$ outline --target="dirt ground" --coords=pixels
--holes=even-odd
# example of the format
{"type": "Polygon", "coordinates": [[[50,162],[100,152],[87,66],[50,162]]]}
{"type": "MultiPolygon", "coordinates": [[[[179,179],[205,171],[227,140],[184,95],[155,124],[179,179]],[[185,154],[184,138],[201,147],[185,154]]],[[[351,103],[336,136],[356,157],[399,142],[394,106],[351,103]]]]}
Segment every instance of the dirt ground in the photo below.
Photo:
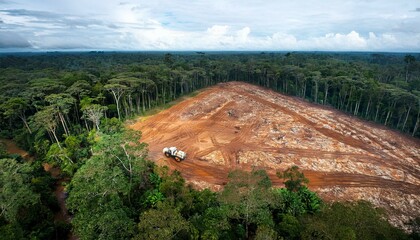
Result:
{"type": "Polygon", "coordinates": [[[1,142],[5,145],[6,151],[10,154],[17,154],[21,156],[24,159],[28,161],[32,161],[32,156],[30,156],[30,154],[17,146],[15,142],[9,139],[0,139],[0,143],[1,142]]]}
{"type": "Polygon", "coordinates": [[[150,157],[159,164],[179,170],[187,181],[198,188],[210,188],[218,191],[227,181],[228,172],[238,168],[248,170],[255,168],[266,169],[274,185],[282,187],[282,180],[277,178],[275,173],[297,164],[310,181],[309,187],[317,192],[327,201],[364,199],[388,210],[393,225],[403,226],[408,219],[420,215],[420,141],[388,129],[323,106],[312,104],[298,98],[286,96],[263,88],[240,82],[229,82],[206,89],[199,94],[153,116],[139,119],[131,128],[142,131],[142,141],[149,144],[150,157]],[[162,149],[168,146],[175,146],[187,153],[187,159],[179,163],[163,156],[162,149]]]}

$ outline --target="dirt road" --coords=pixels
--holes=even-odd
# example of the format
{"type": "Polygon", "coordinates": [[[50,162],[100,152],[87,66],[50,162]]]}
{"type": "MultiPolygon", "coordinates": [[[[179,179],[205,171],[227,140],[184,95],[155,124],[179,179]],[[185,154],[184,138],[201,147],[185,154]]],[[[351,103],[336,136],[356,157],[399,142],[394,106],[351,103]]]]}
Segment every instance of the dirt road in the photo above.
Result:
{"type": "Polygon", "coordinates": [[[239,82],[229,82],[209,88],[198,95],[146,119],[141,119],[130,127],[142,131],[143,135],[141,140],[149,144],[150,157],[158,163],[180,171],[187,181],[199,188],[211,188],[218,191],[227,181],[227,175],[230,170],[239,168],[247,170],[254,168],[266,169],[275,185],[282,186],[282,181],[275,176],[276,171],[280,171],[297,164],[310,180],[310,188],[318,192],[326,200],[349,200],[364,199],[389,210],[392,221],[399,226],[410,217],[420,214],[420,141],[382,127],[339,112],[330,108],[309,103],[300,99],[282,95],[266,89],[239,82]],[[186,160],[179,163],[164,157],[161,151],[165,146],[175,146],[187,152],[188,156],[186,160]]]}

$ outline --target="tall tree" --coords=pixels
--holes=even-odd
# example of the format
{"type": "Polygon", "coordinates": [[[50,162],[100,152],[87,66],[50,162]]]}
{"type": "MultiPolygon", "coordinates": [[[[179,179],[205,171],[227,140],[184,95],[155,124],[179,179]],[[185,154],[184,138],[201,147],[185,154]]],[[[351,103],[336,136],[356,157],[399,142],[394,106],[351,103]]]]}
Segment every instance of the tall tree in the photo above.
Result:
{"type": "Polygon", "coordinates": [[[220,194],[219,199],[222,205],[226,206],[227,214],[228,217],[241,221],[245,228],[245,238],[249,238],[249,229],[250,225],[258,226],[259,225],[272,226],[273,224],[271,213],[269,209],[272,204],[274,204],[274,196],[271,190],[271,183],[265,171],[261,170],[255,170],[250,173],[238,170],[235,170],[229,174],[229,181],[222,192],[220,194]]]}
{"type": "Polygon", "coordinates": [[[27,100],[23,98],[19,97],[13,97],[15,98],[11,98],[0,106],[0,107],[3,111],[3,113],[7,118],[12,119],[16,117],[18,117],[24,124],[30,134],[32,134],[32,130],[29,126],[25,112],[29,109],[29,104],[27,100]]]}
{"type": "Polygon", "coordinates": [[[107,109],[107,107],[106,106],[102,106],[98,104],[90,104],[92,105],[88,105],[82,108],[83,112],[83,114],[82,118],[87,119],[88,119],[93,122],[94,125],[99,132],[100,130],[99,126],[100,122],[100,119],[103,117],[104,113],[107,109]]]}
{"type": "Polygon", "coordinates": [[[70,135],[69,122],[65,119],[68,119],[68,115],[72,106],[74,105],[74,98],[69,94],[64,93],[61,93],[57,94],[52,94],[45,97],[46,101],[50,104],[50,107],[54,108],[58,118],[62,125],[64,131],[65,131],[66,135],[70,135]]]}
{"type": "Polygon", "coordinates": [[[290,168],[286,169],[283,173],[279,172],[277,172],[277,176],[285,180],[284,183],[286,187],[289,191],[297,192],[299,190],[303,187],[308,183],[308,179],[305,177],[303,173],[299,171],[299,167],[297,166],[293,166],[290,168]]]}
{"type": "Polygon", "coordinates": [[[409,69],[412,64],[416,61],[415,57],[410,54],[404,57],[404,61],[406,64],[405,69],[406,67],[405,81],[408,82],[409,76],[409,69]]]}
{"type": "Polygon", "coordinates": [[[55,140],[59,147],[60,149],[61,147],[60,142],[57,136],[56,132],[57,128],[56,115],[57,115],[56,111],[57,110],[52,107],[46,107],[45,109],[41,110],[36,113],[35,114],[31,120],[31,121],[37,129],[46,129],[50,136],[50,140],[54,141],[55,140]]]}
{"type": "Polygon", "coordinates": [[[104,86],[104,88],[110,92],[114,98],[117,107],[117,111],[118,117],[121,121],[120,108],[120,100],[123,95],[127,89],[127,86],[115,83],[111,83],[104,86]]]}

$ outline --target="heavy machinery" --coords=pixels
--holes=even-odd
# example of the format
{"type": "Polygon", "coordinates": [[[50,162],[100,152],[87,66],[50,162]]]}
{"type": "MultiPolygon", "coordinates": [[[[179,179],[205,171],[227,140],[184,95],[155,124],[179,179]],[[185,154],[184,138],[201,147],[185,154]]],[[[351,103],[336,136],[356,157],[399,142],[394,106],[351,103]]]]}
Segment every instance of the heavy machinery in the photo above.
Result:
{"type": "Polygon", "coordinates": [[[185,159],[186,157],[186,153],[180,150],[179,150],[175,147],[166,147],[163,149],[163,153],[164,153],[166,157],[172,157],[178,162],[185,159]]]}

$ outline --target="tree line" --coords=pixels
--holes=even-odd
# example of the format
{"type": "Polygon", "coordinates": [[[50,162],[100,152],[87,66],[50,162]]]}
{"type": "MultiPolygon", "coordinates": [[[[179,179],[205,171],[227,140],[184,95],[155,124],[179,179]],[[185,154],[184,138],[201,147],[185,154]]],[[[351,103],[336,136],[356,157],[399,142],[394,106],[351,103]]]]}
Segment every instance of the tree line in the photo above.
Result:
{"type": "Polygon", "coordinates": [[[44,127],[51,140],[57,143],[62,133],[69,135],[76,125],[89,130],[93,127],[99,128],[100,119],[104,116],[122,119],[143,113],[156,106],[168,103],[180,96],[208,86],[227,81],[243,81],[262,86],[290,95],[297,96],[319,104],[327,105],[356,116],[394,128],[413,136],[419,137],[420,97],[420,64],[413,55],[396,54],[306,53],[227,53],[223,54],[209,53],[187,53],[183,54],[167,53],[95,53],[58,54],[60,53],[4,56],[0,57],[0,77],[1,87],[0,125],[2,134],[9,137],[13,135],[9,130],[24,127],[29,135],[40,126],[44,127]]]}

